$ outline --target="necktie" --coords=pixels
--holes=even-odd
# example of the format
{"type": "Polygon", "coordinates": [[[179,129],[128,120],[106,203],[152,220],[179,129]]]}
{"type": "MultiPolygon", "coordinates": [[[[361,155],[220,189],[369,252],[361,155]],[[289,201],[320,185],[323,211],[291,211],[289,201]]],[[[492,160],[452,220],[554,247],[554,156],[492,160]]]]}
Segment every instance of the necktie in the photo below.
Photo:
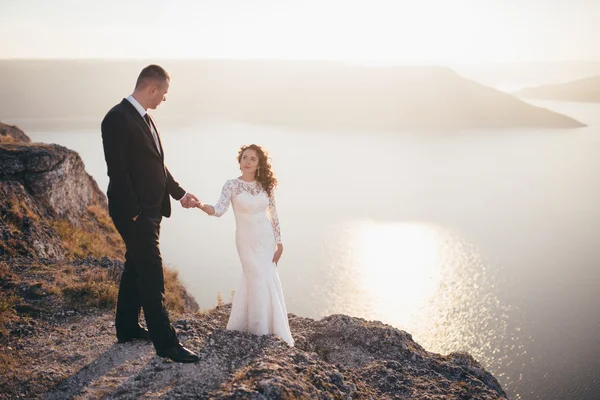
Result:
{"type": "Polygon", "coordinates": [[[143,117],[150,129],[152,130],[152,126],[148,115],[146,112],[143,117]]]}
{"type": "Polygon", "coordinates": [[[146,113],[143,117],[147,124],[151,132],[155,142],[156,147],[159,151],[160,154],[160,147],[157,135],[150,120],[149,115],[146,113]]]}

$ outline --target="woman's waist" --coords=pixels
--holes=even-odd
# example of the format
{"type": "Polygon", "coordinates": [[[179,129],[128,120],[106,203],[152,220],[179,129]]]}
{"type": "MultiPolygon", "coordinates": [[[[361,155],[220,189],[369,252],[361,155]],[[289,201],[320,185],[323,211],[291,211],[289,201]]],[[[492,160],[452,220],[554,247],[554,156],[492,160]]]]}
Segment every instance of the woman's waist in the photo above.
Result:
{"type": "Polygon", "coordinates": [[[272,226],[268,218],[259,218],[251,220],[236,220],[236,231],[252,231],[267,230],[272,231],[272,226]]]}
{"type": "Polygon", "coordinates": [[[266,212],[249,213],[237,212],[235,214],[235,218],[238,223],[271,223],[266,212]]]}

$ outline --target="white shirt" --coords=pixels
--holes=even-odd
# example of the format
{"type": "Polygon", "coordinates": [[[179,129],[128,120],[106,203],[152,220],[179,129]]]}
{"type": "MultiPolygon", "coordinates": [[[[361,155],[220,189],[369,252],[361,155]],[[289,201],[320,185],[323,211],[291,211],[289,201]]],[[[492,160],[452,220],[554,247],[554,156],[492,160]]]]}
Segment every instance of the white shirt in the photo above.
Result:
{"type": "MultiPolygon", "coordinates": [[[[133,105],[143,118],[147,113],[147,112],[139,102],[131,95],[130,94],[127,98],[128,101],[133,105]]],[[[158,136],[152,123],[151,124],[150,129],[152,133],[155,143],[156,147],[160,154],[162,154],[160,148],[158,136]]]]}

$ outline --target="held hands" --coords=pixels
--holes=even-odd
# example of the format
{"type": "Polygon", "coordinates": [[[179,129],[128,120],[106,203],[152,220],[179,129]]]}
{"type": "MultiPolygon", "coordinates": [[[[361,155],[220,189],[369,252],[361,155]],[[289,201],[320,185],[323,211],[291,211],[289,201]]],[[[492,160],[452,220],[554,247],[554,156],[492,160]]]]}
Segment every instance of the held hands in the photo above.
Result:
{"type": "Polygon", "coordinates": [[[278,245],[277,243],[277,249],[274,254],[273,260],[272,260],[277,266],[279,259],[280,259],[283,252],[283,246],[280,242],[278,245]]]}
{"type": "MultiPolygon", "coordinates": [[[[201,208],[203,205],[196,196],[191,193],[187,193],[179,200],[183,208],[194,208],[196,207],[201,208]]],[[[131,219],[135,222],[141,214],[141,213],[131,219]]]]}
{"type": "Polygon", "coordinates": [[[203,204],[197,197],[190,193],[186,193],[186,195],[182,198],[180,200],[182,207],[187,209],[192,208],[198,208],[200,209],[209,215],[214,215],[214,210],[212,206],[203,204]]]}
{"type": "Polygon", "coordinates": [[[184,197],[180,199],[180,200],[182,207],[186,208],[195,208],[198,204],[202,204],[198,199],[197,197],[190,193],[186,193],[184,197]]]}

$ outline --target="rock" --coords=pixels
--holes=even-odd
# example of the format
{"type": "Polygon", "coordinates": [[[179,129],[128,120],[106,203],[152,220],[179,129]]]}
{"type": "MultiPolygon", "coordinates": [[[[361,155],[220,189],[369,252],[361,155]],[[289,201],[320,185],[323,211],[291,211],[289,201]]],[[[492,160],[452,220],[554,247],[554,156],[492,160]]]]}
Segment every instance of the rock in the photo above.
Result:
{"type": "Polygon", "coordinates": [[[0,143],[30,143],[31,139],[20,129],[18,127],[4,124],[0,122],[0,143]]]}
{"type": "Polygon", "coordinates": [[[93,179],[87,173],[83,162],[77,153],[59,145],[24,142],[0,143],[0,257],[34,257],[38,262],[51,263],[69,258],[81,258],[88,254],[98,259],[100,255],[107,256],[112,260],[122,258],[124,253],[124,245],[108,215],[106,198],[93,179]]]}
{"type": "Polygon", "coordinates": [[[46,212],[31,194],[25,188],[21,182],[0,180],[0,256],[27,257],[31,256],[56,259],[65,259],[66,253],[53,228],[48,224],[43,222],[43,216],[46,212]]]}
{"type": "Polygon", "coordinates": [[[36,199],[48,216],[55,218],[65,218],[75,225],[79,224],[82,216],[86,213],[90,205],[99,204],[106,208],[106,199],[95,182],[85,171],[85,166],[77,153],[59,145],[33,144],[29,145],[19,144],[5,144],[0,146],[0,181],[7,182],[19,182],[30,196],[36,199]]]}

